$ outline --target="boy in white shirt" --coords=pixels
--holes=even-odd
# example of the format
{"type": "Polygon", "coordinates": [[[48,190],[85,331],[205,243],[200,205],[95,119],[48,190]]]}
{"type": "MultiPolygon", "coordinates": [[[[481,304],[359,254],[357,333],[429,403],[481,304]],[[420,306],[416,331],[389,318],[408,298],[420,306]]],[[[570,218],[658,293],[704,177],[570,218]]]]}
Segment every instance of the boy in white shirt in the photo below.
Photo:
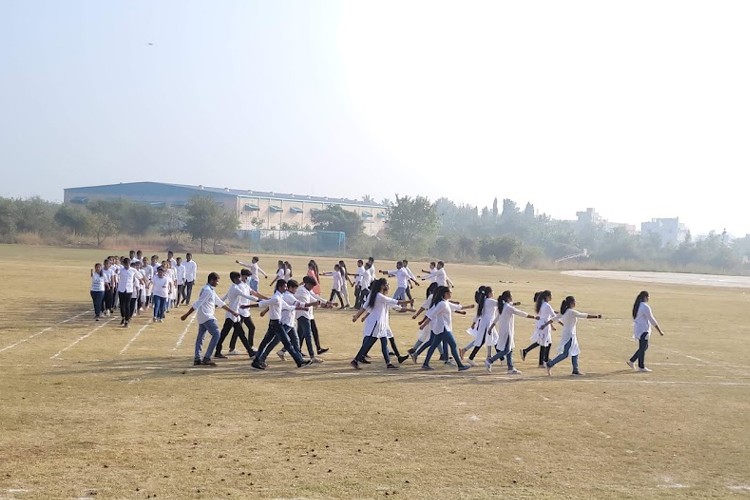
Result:
{"type": "Polygon", "coordinates": [[[192,290],[197,276],[197,263],[192,258],[192,254],[188,252],[186,255],[186,260],[183,265],[185,266],[185,287],[183,290],[183,296],[177,299],[182,301],[183,304],[189,304],[191,299],[192,290]]]}

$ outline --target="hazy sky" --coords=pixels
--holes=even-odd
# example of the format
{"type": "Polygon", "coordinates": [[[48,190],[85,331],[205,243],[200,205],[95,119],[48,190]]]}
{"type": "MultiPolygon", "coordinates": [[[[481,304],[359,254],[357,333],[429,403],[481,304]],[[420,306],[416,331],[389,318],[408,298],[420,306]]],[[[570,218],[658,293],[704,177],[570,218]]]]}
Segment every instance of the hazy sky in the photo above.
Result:
{"type": "Polygon", "coordinates": [[[63,188],[143,180],[345,197],[393,198],[395,193],[441,197],[480,206],[491,205],[494,197],[514,199],[522,208],[527,201],[556,218],[573,219],[577,211],[594,206],[607,220],[637,224],[650,218],[679,216],[695,233],[726,229],[737,236],[750,232],[746,206],[750,151],[750,1],[736,1],[431,1],[146,1],[0,0],[0,196],[62,199],[63,188]]]}

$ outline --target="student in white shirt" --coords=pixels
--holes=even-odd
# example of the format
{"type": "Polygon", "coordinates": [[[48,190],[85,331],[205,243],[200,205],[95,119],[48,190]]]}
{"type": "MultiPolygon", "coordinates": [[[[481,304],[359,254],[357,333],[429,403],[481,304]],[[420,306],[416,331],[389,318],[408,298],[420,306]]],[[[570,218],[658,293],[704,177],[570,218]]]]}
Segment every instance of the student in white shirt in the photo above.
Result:
{"type": "Polygon", "coordinates": [[[131,311],[132,315],[138,315],[139,311],[143,311],[142,302],[142,298],[145,292],[146,286],[146,282],[142,273],[141,272],[141,261],[135,261],[135,263],[131,263],[131,268],[135,269],[136,272],[133,278],[133,293],[131,297],[131,311]]]}
{"type": "Polygon", "coordinates": [[[459,355],[463,361],[466,350],[472,349],[467,362],[470,366],[474,366],[474,358],[479,352],[482,346],[487,345],[487,358],[492,355],[491,348],[497,344],[498,337],[495,329],[491,328],[497,314],[498,302],[494,297],[494,293],[491,287],[487,286],[480,286],[475,293],[475,301],[477,305],[477,312],[471,328],[467,331],[474,339],[463,348],[459,349],[459,355]]]}
{"type": "Polygon", "coordinates": [[[529,314],[514,307],[511,291],[507,290],[501,294],[497,304],[498,312],[496,318],[489,328],[491,328],[497,325],[498,331],[498,340],[496,345],[497,353],[485,361],[485,367],[488,373],[490,373],[492,364],[496,361],[502,358],[507,358],[507,374],[520,374],[521,372],[514,368],[512,357],[513,350],[515,346],[514,339],[514,334],[515,316],[519,316],[531,319],[539,320],[539,317],[529,314]]]}
{"type": "Polygon", "coordinates": [[[103,271],[102,264],[99,263],[95,263],[95,267],[90,271],[91,279],[90,294],[93,302],[95,315],[95,321],[99,321],[103,314],[105,292],[108,284],[107,281],[107,277],[103,271]]]}
{"type": "Polygon", "coordinates": [[[389,320],[389,309],[393,306],[405,306],[411,303],[405,300],[400,301],[387,297],[389,286],[385,278],[373,281],[366,305],[353,316],[353,323],[366,311],[368,314],[365,320],[362,346],[350,363],[355,369],[360,370],[359,364],[365,359],[368,352],[379,339],[387,369],[398,368],[390,362],[388,343],[389,333],[392,338],[389,320]]]}
{"type": "Polygon", "coordinates": [[[432,332],[434,336],[422,366],[422,370],[434,370],[429,365],[430,358],[441,342],[446,341],[460,372],[468,370],[471,366],[462,364],[458,351],[455,339],[452,333],[452,313],[466,314],[464,309],[473,308],[474,304],[467,306],[463,306],[450,302],[452,294],[451,290],[447,287],[441,287],[439,286],[434,293],[433,300],[431,307],[425,315],[427,317],[422,321],[423,325],[429,323],[432,332]]]}
{"type": "MultiPolygon", "coordinates": [[[[420,353],[430,347],[433,336],[429,323],[424,323],[420,320],[417,340],[412,348],[408,349],[407,353],[412,357],[415,364],[420,353]]],[[[436,283],[431,283],[426,290],[426,299],[411,318],[416,320],[422,312],[425,312],[431,308],[434,295],[434,293],[438,287],[436,283]]],[[[443,360],[446,354],[443,346],[448,344],[441,343],[437,348],[440,354],[440,359],[443,360]]]]}
{"type": "Polygon", "coordinates": [[[108,317],[112,314],[114,306],[115,287],[113,284],[114,276],[114,272],[110,258],[106,258],[103,263],[103,267],[102,271],[106,281],[105,287],[104,306],[103,315],[108,317]]]}
{"type": "Polygon", "coordinates": [[[354,286],[354,282],[350,278],[344,261],[341,260],[338,262],[339,266],[339,271],[342,276],[342,286],[341,293],[345,304],[344,308],[347,309],[351,307],[349,298],[348,289],[348,285],[354,286]]]}
{"type": "Polygon", "coordinates": [[[215,317],[215,308],[218,306],[235,315],[239,314],[227,306],[216,294],[215,289],[219,281],[219,275],[213,271],[208,275],[207,284],[203,288],[197,301],[190,308],[186,313],[181,316],[182,322],[196,310],[199,324],[194,353],[194,365],[209,366],[216,366],[216,363],[211,360],[211,354],[214,352],[219,339],[220,332],[215,317]],[[201,349],[204,337],[207,332],[212,336],[205,354],[201,360],[201,349]]]}
{"type": "Polygon", "coordinates": [[[364,305],[369,295],[371,285],[373,281],[372,273],[370,273],[371,267],[370,261],[363,266],[363,271],[360,277],[360,287],[359,308],[361,309],[364,305]]]}
{"type": "MultiPolygon", "coordinates": [[[[409,273],[406,269],[401,261],[397,261],[395,270],[382,271],[380,272],[391,277],[395,276],[397,281],[397,289],[393,296],[394,299],[399,300],[403,300],[407,298],[406,292],[409,287],[410,279],[409,273]]],[[[408,300],[412,300],[410,296],[408,300]]]]}
{"type": "Polygon", "coordinates": [[[650,372],[651,370],[645,366],[645,355],[648,345],[652,325],[662,337],[664,334],[658,323],[654,317],[651,309],[648,303],[650,294],[646,291],[641,291],[636,298],[634,304],[632,312],[634,320],[634,334],[633,338],[639,342],[638,350],[634,354],[626,363],[633,369],[636,368],[634,364],[637,360],[639,370],[643,372],[650,372]]]}
{"type": "Polygon", "coordinates": [[[355,278],[354,281],[355,309],[359,309],[361,306],[361,287],[362,275],[364,272],[364,263],[360,258],[357,262],[357,270],[354,274],[355,278]]]}
{"type": "Polygon", "coordinates": [[[165,270],[161,267],[157,268],[156,276],[153,277],[153,321],[163,322],[165,315],[165,310],[166,304],[169,299],[173,285],[169,277],[165,275],[165,270]]]}
{"type": "MultiPolygon", "coordinates": [[[[251,305],[251,301],[241,296],[240,301],[240,307],[238,311],[240,312],[240,322],[248,328],[247,337],[247,341],[249,348],[250,355],[254,356],[258,353],[253,349],[255,326],[251,316],[249,308],[241,307],[251,305]]],[[[251,275],[251,271],[245,268],[240,270],[240,281],[239,285],[245,295],[252,295],[251,292],[258,292],[249,285],[248,281],[251,275]]],[[[244,335],[244,331],[240,328],[234,332],[231,338],[229,346],[229,355],[235,355],[240,353],[235,349],[237,340],[241,331],[244,335]]],[[[258,293],[257,298],[266,298],[258,293]]]]}
{"type": "Polygon", "coordinates": [[[284,280],[288,282],[288,281],[292,279],[293,275],[292,268],[291,264],[287,261],[284,261],[284,280]]]}
{"type": "Polygon", "coordinates": [[[547,361],[549,361],[549,354],[552,343],[551,331],[554,327],[550,324],[543,328],[539,328],[546,324],[548,320],[554,317],[555,313],[550,304],[552,297],[551,291],[545,290],[534,294],[534,301],[536,305],[536,312],[539,317],[531,338],[532,343],[526,348],[522,349],[522,360],[524,360],[530,351],[537,347],[540,347],[539,360],[539,368],[544,368],[547,361]]]}
{"type": "Polygon", "coordinates": [[[287,282],[282,279],[275,279],[275,294],[268,299],[262,300],[258,303],[260,308],[268,308],[269,320],[269,325],[267,333],[258,349],[258,353],[251,365],[254,369],[261,370],[266,369],[264,353],[266,347],[274,338],[280,341],[293,358],[298,367],[309,366],[313,362],[309,360],[305,361],[298,350],[291,343],[288,335],[281,323],[281,318],[282,310],[287,309],[295,310],[296,307],[288,305],[284,300],[283,295],[287,289],[287,282]]]}
{"type": "Polygon", "coordinates": [[[236,263],[241,265],[249,270],[250,274],[249,281],[249,285],[254,291],[258,292],[259,280],[259,275],[261,274],[267,279],[267,275],[260,267],[258,263],[259,259],[256,255],[252,259],[250,264],[243,263],[236,259],[236,263]]]}
{"type": "Polygon", "coordinates": [[[332,288],[329,300],[329,302],[333,302],[334,297],[338,297],[342,310],[345,306],[341,291],[342,289],[343,277],[341,273],[339,264],[335,264],[332,272],[327,272],[320,274],[323,276],[332,276],[332,288]]]}
{"type": "Polygon", "coordinates": [[[437,280],[436,275],[436,262],[433,261],[429,263],[429,270],[421,269],[422,273],[426,273],[421,276],[422,281],[428,280],[432,283],[436,283],[437,280]]]}
{"type": "Polygon", "coordinates": [[[580,348],[577,339],[576,325],[579,318],[596,319],[601,319],[601,314],[597,315],[593,315],[575,310],[576,302],[574,296],[568,296],[562,302],[559,313],[542,325],[542,327],[546,327],[556,321],[560,321],[563,325],[560,343],[558,350],[559,355],[551,361],[546,363],[547,374],[551,376],[552,367],[570,355],[571,357],[573,369],[572,375],[583,375],[579,370],[578,361],[578,356],[580,353],[580,348]]]}
{"type": "MultiPolygon", "coordinates": [[[[309,307],[295,312],[297,323],[297,327],[301,349],[306,343],[308,350],[310,359],[314,362],[323,362],[322,358],[316,355],[313,349],[311,323],[314,319],[314,306],[309,307]]],[[[324,307],[331,307],[334,305],[313,292],[316,281],[311,276],[304,276],[302,286],[299,286],[295,295],[296,299],[302,303],[314,303],[316,302],[324,307]]]]}
{"type": "Polygon", "coordinates": [[[197,271],[198,267],[196,262],[192,259],[192,255],[189,251],[186,255],[186,260],[183,265],[185,266],[185,287],[183,290],[183,296],[177,298],[181,300],[183,304],[189,304],[191,300],[192,289],[197,278],[197,271]]]}
{"type": "Polygon", "coordinates": [[[175,269],[176,279],[176,283],[177,287],[176,292],[175,307],[179,306],[180,302],[183,300],[185,293],[184,294],[186,279],[185,280],[186,273],[186,269],[182,262],[182,258],[177,256],[176,261],[175,269]]]}
{"type": "Polygon", "coordinates": [[[277,260],[277,268],[276,273],[274,278],[270,284],[271,287],[274,287],[277,281],[281,280],[285,281],[286,268],[283,260],[277,260]]]}
{"type": "MultiPolygon", "coordinates": [[[[236,311],[240,311],[242,305],[247,306],[241,309],[246,311],[251,307],[258,306],[249,302],[259,300],[254,291],[243,289],[240,272],[232,271],[229,276],[232,284],[227,292],[221,299],[223,302],[227,303],[230,308],[236,311]]],[[[222,352],[223,342],[230,331],[234,331],[234,335],[238,337],[244,346],[249,357],[252,358],[254,353],[242,329],[241,315],[233,315],[227,311],[223,326],[220,332],[220,337],[216,347],[214,357],[220,359],[228,358],[222,352]]]]}
{"type": "Polygon", "coordinates": [[[121,318],[121,326],[128,327],[129,322],[133,314],[131,307],[132,303],[131,300],[134,290],[134,282],[140,274],[134,268],[130,267],[130,258],[123,258],[123,266],[120,270],[117,292],[119,297],[121,318]]]}
{"type": "Polygon", "coordinates": [[[411,288],[412,282],[415,286],[419,286],[419,284],[416,277],[413,273],[408,266],[408,259],[402,259],[403,266],[409,277],[409,281],[408,285],[406,289],[406,297],[410,300],[412,300],[411,288]]]}
{"type": "Polygon", "coordinates": [[[170,264],[170,268],[174,268],[176,265],[176,261],[174,257],[174,253],[170,250],[168,251],[167,260],[170,264]]]}

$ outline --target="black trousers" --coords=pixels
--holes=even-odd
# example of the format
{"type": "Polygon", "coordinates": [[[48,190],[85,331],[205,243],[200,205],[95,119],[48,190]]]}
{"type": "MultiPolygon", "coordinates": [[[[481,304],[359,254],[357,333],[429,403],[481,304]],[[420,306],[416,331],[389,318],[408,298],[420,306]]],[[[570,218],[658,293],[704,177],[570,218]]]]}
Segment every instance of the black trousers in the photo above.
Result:
{"type": "Polygon", "coordinates": [[[184,302],[185,295],[185,289],[186,285],[182,283],[182,285],[178,284],[177,287],[177,299],[176,303],[179,304],[183,302],[184,302]]]}
{"type": "Polygon", "coordinates": [[[110,311],[112,311],[114,307],[114,292],[112,288],[106,288],[105,291],[104,302],[104,306],[105,310],[110,311]]]}
{"type": "Polygon", "coordinates": [[[240,339],[248,354],[250,354],[251,348],[246,337],[245,337],[241,321],[233,322],[230,318],[226,318],[220,334],[220,338],[217,344],[215,353],[216,355],[221,354],[223,343],[229,332],[229,331],[234,330],[234,334],[240,339]]]}
{"type": "Polygon", "coordinates": [[[120,310],[121,316],[124,321],[128,321],[132,318],[131,302],[132,292],[118,292],[118,296],[120,304],[120,310]]]}
{"type": "MultiPolygon", "coordinates": [[[[244,324],[248,329],[247,338],[247,342],[250,347],[251,352],[254,340],[255,326],[250,316],[247,317],[241,317],[241,324],[244,324]]],[[[244,332],[240,326],[239,330],[235,329],[230,341],[229,347],[230,351],[235,349],[237,340],[241,331],[244,336],[244,332]]]]}
{"type": "Polygon", "coordinates": [[[185,283],[184,294],[185,294],[184,299],[184,303],[186,304],[190,304],[192,291],[194,283],[194,281],[188,281],[185,283]]]}

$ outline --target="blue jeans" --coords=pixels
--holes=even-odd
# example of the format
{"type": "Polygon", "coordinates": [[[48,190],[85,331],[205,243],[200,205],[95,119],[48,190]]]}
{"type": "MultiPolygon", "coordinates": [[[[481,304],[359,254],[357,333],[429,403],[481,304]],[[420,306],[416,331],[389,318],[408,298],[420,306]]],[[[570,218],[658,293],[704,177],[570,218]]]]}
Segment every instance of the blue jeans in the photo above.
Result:
{"type": "Polygon", "coordinates": [[[445,342],[448,346],[458,367],[462,369],[463,365],[459,356],[456,342],[451,332],[444,330],[441,334],[434,335],[426,357],[422,366],[429,366],[429,362],[433,353],[441,342],[445,342]]]}
{"type": "MultiPolygon", "coordinates": [[[[313,350],[312,335],[310,320],[305,317],[298,317],[297,320],[297,328],[299,335],[300,346],[307,345],[310,359],[311,358],[315,357],[315,351],[313,350]]],[[[300,350],[301,353],[301,347],[300,350]]]]}
{"type": "MultiPolygon", "coordinates": [[[[362,346],[357,354],[354,359],[357,361],[360,361],[365,358],[370,349],[371,349],[378,339],[378,337],[369,336],[365,336],[363,339],[362,346]]],[[[388,339],[385,337],[380,337],[381,347],[384,359],[386,364],[390,364],[390,359],[388,347],[388,339]]]]}
{"type": "Polygon", "coordinates": [[[259,353],[256,359],[255,363],[264,363],[272,348],[280,341],[286,350],[292,356],[298,367],[304,363],[300,353],[291,342],[287,331],[281,323],[277,320],[269,320],[269,328],[265,339],[266,345],[261,344],[263,350],[259,349],[259,353]],[[273,339],[268,337],[273,335],[273,339]]]}
{"type": "Polygon", "coordinates": [[[405,300],[406,296],[406,288],[404,287],[398,287],[392,298],[396,300],[405,300]]]}
{"type": "MultiPolygon", "coordinates": [[[[435,334],[431,332],[430,337],[427,341],[423,343],[419,341],[416,342],[414,347],[415,351],[414,354],[418,356],[420,354],[431,347],[433,341],[436,336],[435,334]]],[[[440,359],[446,361],[449,359],[447,349],[448,348],[447,344],[443,342],[441,345],[438,345],[437,349],[440,355],[440,359]]]]}
{"type": "Polygon", "coordinates": [[[251,277],[249,280],[249,285],[251,288],[253,290],[257,292],[258,292],[259,281],[257,278],[251,277]]]}
{"type": "MultiPolygon", "coordinates": [[[[565,344],[563,353],[560,354],[551,361],[547,362],[547,366],[551,368],[556,364],[568,357],[569,353],[572,343],[572,339],[565,344]]],[[[576,355],[571,357],[572,364],[574,373],[578,371],[578,355],[576,355]]]]}
{"type": "Polygon", "coordinates": [[[96,318],[100,316],[103,310],[105,291],[90,291],[93,302],[95,314],[96,318]]]}
{"type": "Polygon", "coordinates": [[[512,353],[512,349],[510,349],[510,336],[506,341],[503,351],[497,351],[496,354],[489,358],[490,363],[493,363],[499,359],[504,358],[502,357],[507,357],[507,364],[508,370],[513,370],[512,353]]]}
{"type": "Polygon", "coordinates": [[[154,312],[153,314],[154,318],[163,319],[165,315],[165,309],[167,298],[155,295],[154,294],[153,299],[154,312]]]}
{"type": "Polygon", "coordinates": [[[215,349],[220,337],[220,333],[218,325],[215,319],[211,319],[199,325],[195,346],[194,359],[199,361],[201,358],[201,350],[203,339],[207,331],[211,336],[211,338],[204,360],[209,361],[215,349]]]}
{"type": "Polygon", "coordinates": [[[639,368],[645,368],[645,353],[648,348],[648,332],[643,332],[639,338],[639,348],[635,353],[630,359],[631,363],[637,360],[639,368]]]}

